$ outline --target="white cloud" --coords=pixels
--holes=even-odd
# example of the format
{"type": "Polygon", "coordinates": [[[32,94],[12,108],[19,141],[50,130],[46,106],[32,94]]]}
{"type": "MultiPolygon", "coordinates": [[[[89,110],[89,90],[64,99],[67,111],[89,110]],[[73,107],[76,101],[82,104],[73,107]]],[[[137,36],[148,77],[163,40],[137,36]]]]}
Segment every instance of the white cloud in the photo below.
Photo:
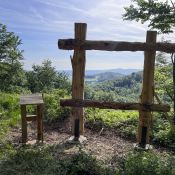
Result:
{"type": "MultiPolygon", "coordinates": [[[[124,21],[122,19],[122,15],[124,12],[124,6],[128,6],[131,2],[130,0],[90,0],[86,1],[78,0],[36,0],[25,1],[19,0],[14,0],[15,4],[8,1],[0,1],[1,21],[8,25],[13,30],[18,33],[22,37],[26,60],[25,61],[26,67],[30,67],[34,63],[41,63],[42,58],[51,58],[55,66],[59,69],[71,68],[69,57],[70,52],[57,50],[57,38],[67,38],[74,37],[74,22],[87,22],[87,39],[104,40],[140,41],[145,41],[147,26],[136,22],[124,21]]],[[[137,56],[137,53],[129,54],[123,57],[124,52],[116,53],[118,56],[117,62],[115,59],[115,54],[110,54],[109,52],[103,53],[91,52],[90,56],[94,60],[87,58],[88,68],[93,68],[98,67],[102,69],[105,67],[111,68],[118,67],[135,67],[139,68],[142,64],[142,55],[137,56]],[[103,58],[103,62],[98,62],[100,57],[103,58]],[[110,57],[110,62],[103,57],[110,57]],[[132,61],[127,57],[133,58],[132,61]],[[97,65],[93,63],[97,61],[97,65]]],[[[166,36],[164,38],[175,39],[173,35],[166,36]]]]}

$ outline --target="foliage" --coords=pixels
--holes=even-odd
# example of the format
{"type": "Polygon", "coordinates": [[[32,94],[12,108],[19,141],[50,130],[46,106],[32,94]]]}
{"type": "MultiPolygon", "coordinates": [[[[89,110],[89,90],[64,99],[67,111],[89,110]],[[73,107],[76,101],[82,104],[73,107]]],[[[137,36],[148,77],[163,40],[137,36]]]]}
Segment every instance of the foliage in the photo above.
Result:
{"type": "Polygon", "coordinates": [[[6,26],[1,24],[0,25],[0,71],[0,91],[4,91],[13,92],[20,89],[25,85],[26,80],[23,68],[22,69],[22,65],[20,61],[23,59],[22,52],[19,48],[20,44],[21,46],[21,41],[18,36],[17,36],[12,32],[8,32],[6,26]]]}
{"type": "Polygon", "coordinates": [[[85,97],[86,99],[90,99],[106,101],[110,101],[127,102],[135,102],[139,101],[139,97],[141,86],[142,76],[142,72],[138,72],[136,73],[132,73],[131,75],[115,78],[117,79],[107,81],[100,83],[92,85],[86,85],[85,93],[85,97]]]}
{"type": "MultiPolygon", "coordinates": [[[[0,93],[0,140],[2,139],[7,132],[8,131],[18,123],[19,123],[20,119],[19,97],[19,94],[14,94],[0,93]]],[[[44,101],[45,105],[44,110],[44,120],[48,122],[55,120],[62,120],[68,116],[69,116],[69,114],[70,110],[66,108],[61,108],[59,104],[60,97],[61,98],[69,97],[68,96],[68,94],[66,90],[61,90],[57,89],[46,93],[44,93],[44,101]]],[[[33,109],[30,105],[27,109],[28,113],[33,113],[34,111],[34,107],[33,109]]]]}
{"type": "Polygon", "coordinates": [[[170,124],[162,113],[162,116],[160,113],[156,113],[154,114],[153,123],[153,129],[152,136],[153,140],[152,138],[153,143],[158,143],[162,145],[167,147],[172,148],[174,149],[175,147],[175,134],[172,129],[171,130],[170,124]]]}
{"type": "Polygon", "coordinates": [[[105,165],[103,161],[98,160],[89,152],[83,151],[81,146],[79,146],[68,144],[60,144],[49,146],[50,145],[34,146],[27,146],[14,149],[12,145],[7,144],[0,147],[0,174],[4,175],[7,174],[20,174],[18,175],[26,174],[30,174],[34,175],[41,174],[48,174],[55,175],[53,174],[66,175],[123,175],[121,174],[134,175],[138,174],[141,175],[174,175],[175,171],[175,157],[167,153],[155,153],[151,151],[134,151],[130,152],[123,157],[121,163],[115,168],[110,165],[105,165]],[[68,151],[71,150],[71,153],[68,151]]]}
{"type": "Polygon", "coordinates": [[[144,175],[173,175],[175,172],[175,166],[174,161],[175,163],[175,157],[172,156],[172,158],[169,154],[165,154],[159,155],[156,153],[150,151],[148,152],[139,152],[135,151],[135,152],[130,153],[127,158],[124,167],[125,171],[127,175],[137,175],[135,174],[144,175]]]}
{"type": "Polygon", "coordinates": [[[171,63],[167,61],[165,54],[161,53],[159,53],[156,57],[156,61],[155,78],[155,87],[156,91],[161,98],[162,100],[162,102],[166,102],[172,104],[173,100],[173,76],[171,63]]]}
{"type": "Polygon", "coordinates": [[[116,133],[117,134],[126,138],[126,137],[135,138],[137,128],[138,118],[138,112],[132,111],[121,111],[111,110],[93,109],[87,109],[86,112],[86,121],[87,119],[86,125],[88,125],[94,129],[100,130],[103,128],[114,129],[114,130],[116,133]]]}
{"type": "Polygon", "coordinates": [[[30,146],[20,148],[17,150],[13,150],[9,148],[12,152],[7,154],[3,161],[0,159],[0,174],[4,175],[7,174],[20,174],[18,175],[29,174],[35,175],[42,174],[47,174],[52,175],[56,174],[63,175],[92,175],[90,174],[97,175],[109,175],[116,174],[118,170],[113,170],[104,165],[104,163],[95,159],[91,154],[86,153],[80,149],[78,152],[71,155],[65,153],[69,149],[71,145],[62,144],[58,145],[49,146],[35,147],[30,146]]]}
{"type": "Polygon", "coordinates": [[[67,118],[65,117],[69,116],[69,114],[70,110],[66,108],[61,108],[59,102],[59,101],[61,98],[65,98],[68,97],[68,92],[66,90],[60,89],[55,89],[51,91],[49,91],[43,94],[44,96],[45,109],[44,112],[44,119],[47,121],[51,121],[61,119],[67,118]]]}
{"type": "Polygon", "coordinates": [[[126,20],[132,20],[141,21],[141,23],[144,23],[149,21],[149,25],[147,25],[153,29],[157,29],[162,33],[168,33],[173,32],[173,30],[175,26],[175,5],[173,1],[168,1],[160,2],[152,0],[134,0],[132,1],[136,4],[132,4],[128,7],[125,7],[125,9],[126,13],[123,15],[123,19],[126,20]]]}
{"type": "Polygon", "coordinates": [[[34,65],[32,66],[33,70],[31,71],[26,72],[27,79],[28,81],[27,85],[31,91],[32,93],[38,92],[52,90],[58,88],[62,89],[66,89],[70,91],[70,83],[68,79],[68,76],[63,72],[61,73],[56,71],[54,67],[52,67],[52,62],[49,60],[44,60],[41,66],[37,65],[34,65]]]}
{"type": "Polygon", "coordinates": [[[7,132],[10,128],[15,126],[19,120],[20,118],[20,113],[18,104],[19,96],[16,94],[12,94],[0,93],[0,140],[2,140],[2,139],[7,132]]]}
{"type": "MultiPolygon", "coordinates": [[[[106,110],[99,109],[95,109],[91,108],[93,109],[86,109],[86,126],[90,127],[92,129],[100,131],[103,128],[111,130],[117,134],[125,138],[135,139],[136,137],[137,130],[138,126],[138,121],[139,113],[134,111],[106,110]]],[[[167,120],[163,114],[159,113],[153,113],[153,119],[152,126],[151,139],[154,144],[158,144],[167,147],[174,149],[175,147],[175,133],[171,130],[169,122],[167,120]]]]}

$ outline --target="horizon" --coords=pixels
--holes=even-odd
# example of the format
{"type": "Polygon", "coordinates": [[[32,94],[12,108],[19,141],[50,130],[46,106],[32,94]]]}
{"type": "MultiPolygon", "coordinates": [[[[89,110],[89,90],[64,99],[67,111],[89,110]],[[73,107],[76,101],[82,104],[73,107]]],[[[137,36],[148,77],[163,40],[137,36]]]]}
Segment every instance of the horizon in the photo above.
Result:
{"type": "MultiPolygon", "coordinates": [[[[142,69],[128,68],[113,68],[115,69],[111,68],[113,69],[85,69],[85,71],[103,71],[116,70],[120,69],[121,70],[144,70],[142,69]]],[[[66,69],[68,70],[64,69],[62,70],[56,70],[59,71],[72,71],[72,69],[66,69]]]]}
{"type": "MultiPolygon", "coordinates": [[[[12,4],[10,1],[0,1],[1,19],[2,24],[7,25],[8,31],[13,32],[21,38],[23,44],[19,47],[24,51],[24,69],[30,70],[33,64],[41,65],[42,61],[45,59],[50,59],[57,70],[71,70],[71,66],[70,55],[72,55],[73,51],[67,51],[58,49],[57,44],[58,39],[74,38],[74,22],[82,22],[87,23],[87,40],[107,40],[140,42],[144,42],[146,37],[146,31],[149,29],[146,24],[142,24],[132,21],[123,21],[122,16],[125,7],[131,4],[131,0],[95,0],[89,0],[88,2],[77,0],[71,0],[67,1],[61,0],[60,1],[54,0],[32,0],[30,1],[14,0],[12,4]]],[[[86,59],[86,68],[90,70],[115,69],[116,67],[128,69],[143,69],[143,62],[144,54],[141,52],[118,52],[96,51],[86,51],[87,54],[86,59]]],[[[158,41],[160,41],[162,36],[165,36],[166,39],[174,41],[175,37],[172,35],[158,35],[158,41]]]]}

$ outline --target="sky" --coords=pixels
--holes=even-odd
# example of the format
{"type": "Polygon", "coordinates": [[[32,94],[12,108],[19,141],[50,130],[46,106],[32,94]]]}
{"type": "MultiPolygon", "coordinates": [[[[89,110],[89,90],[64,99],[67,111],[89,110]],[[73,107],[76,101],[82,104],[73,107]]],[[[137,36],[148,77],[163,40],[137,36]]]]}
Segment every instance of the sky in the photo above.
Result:
{"type": "MultiPolygon", "coordinates": [[[[131,0],[60,0],[0,0],[0,23],[7,25],[8,31],[12,31],[19,36],[23,43],[20,48],[24,51],[24,59],[23,61],[25,70],[30,70],[33,64],[41,64],[43,60],[50,59],[54,67],[58,70],[71,70],[70,55],[74,54],[72,51],[60,50],[57,45],[58,39],[63,39],[74,38],[74,22],[80,22],[87,23],[87,40],[105,40],[128,41],[137,41],[144,42],[146,37],[146,32],[148,29],[146,24],[142,24],[132,21],[122,21],[122,15],[124,12],[124,7],[128,6],[131,2],[131,0]]],[[[143,52],[118,52],[96,51],[87,51],[86,62],[86,69],[89,70],[123,68],[132,68],[143,69],[143,52]]],[[[175,40],[174,35],[163,36],[167,39],[175,40]]],[[[160,40],[161,36],[157,38],[160,40]]]]}

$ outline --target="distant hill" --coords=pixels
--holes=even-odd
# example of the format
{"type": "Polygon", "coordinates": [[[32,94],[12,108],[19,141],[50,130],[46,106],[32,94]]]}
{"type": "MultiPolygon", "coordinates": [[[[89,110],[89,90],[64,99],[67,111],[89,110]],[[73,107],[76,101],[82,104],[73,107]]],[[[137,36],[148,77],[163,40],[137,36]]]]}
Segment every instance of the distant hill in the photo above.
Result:
{"type": "Polygon", "coordinates": [[[112,72],[104,72],[102,73],[95,74],[93,75],[86,75],[85,78],[86,82],[103,82],[104,81],[116,79],[116,78],[124,76],[123,74],[112,72]]]}
{"type": "MultiPolygon", "coordinates": [[[[130,75],[131,73],[141,71],[141,69],[127,69],[117,68],[115,69],[101,70],[86,70],[86,74],[85,72],[86,76],[87,76],[99,74],[108,72],[112,73],[116,73],[124,75],[130,75]]],[[[63,72],[63,71],[69,75],[70,77],[72,73],[72,70],[62,70],[58,72],[63,72]]]]}
{"type": "Polygon", "coordinates": [[[106,72],[111,72],[118,73],[124,75],[129,75],[134,72],[138,72],[142,70],[140,69],[126,69],[119,68],[115,69],[111,69],[106,72]]]}
{"type": "MultiPolygon", "coordinates": [[[[139,100],[139,96],[141,92],[141,85],[143,74],[142,70],[138,72],[136,72],[129,74],[131,75],[124,75],[120,77],[116,77],[115,79],[105,81],[96,83],[92,83],[88,85],[92,88],[92,89],[94,92],[94,94],[98,93],[101,95],[98,96],[104,96],[102,95],[106,93],[107,93],[107,96],[111,96],[115,101],[128,102],[138,102],[139,100]],[[99,93],[100,91],[102,93],[99,93]]],[[[97,95],[93,95],[95,96],[92,98],[96,99],[98,97],[97,95]]]]}

